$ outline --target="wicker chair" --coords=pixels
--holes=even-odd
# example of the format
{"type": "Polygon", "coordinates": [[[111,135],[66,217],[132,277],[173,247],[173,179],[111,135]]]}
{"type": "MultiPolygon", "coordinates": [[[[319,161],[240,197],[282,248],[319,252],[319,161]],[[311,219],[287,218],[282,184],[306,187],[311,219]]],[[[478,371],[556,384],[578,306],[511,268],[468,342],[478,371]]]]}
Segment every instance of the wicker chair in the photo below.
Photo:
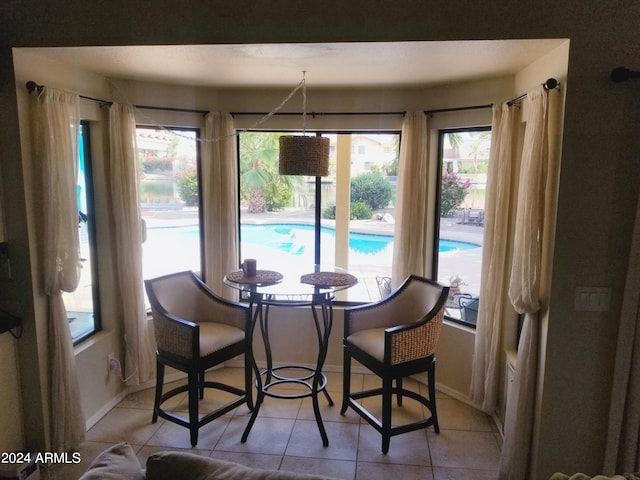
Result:
{"type": "Polygon", "coordinates": [[[190,270],[144,281],[152,310],[157,348],[157,375],[154,408],[152,420],[154,424],[160,417],[190,429],[191,446],[196,446],[199,428],[246,402],[251,406],[250,396],[251,388],[251,371],[245,354],[245,371],[244,390],[223,383],[206,381],[204,371],[246,352],[248,339],[245,334],[250,320],[249,307],[228,301],[216,295],[190,270]],[[203,398],[205,388],[215,388],[235,395],[234,400],[199,419],[198,400],[203,398]],[[188,391],[188,420],[162,409],[160,405],[170,398],[184,391],[188,391]],[[187,384],[163,393],[165,365],[187,373],[187,384]]]}
{"type": "Polygon", "coordinates": [[[435,361],[434,352],[441,329],[449,288],[413,274],[391,295],[378,302],[345,309],[344,330],[344,362],[342,415],[350,407],[382,434],[382,453],[388,453],[390,437],[434,425],[435,433],[439,433],[435,395],[435,361]],[[397,394],[398,405],[402,406],[402,397],[406,396],[419,402],[429,409],[431,417],[413,423],[392,427],[391,417],[392,409],[392,397],[397,394]],[[350,379],[352,358],[359,362],[382,379],[382,388],[351,393],[350,379]],[[428,398],[402,387],[402,377],[416,374],[427,371],[428,387],[428,398]],[[382,396],[382,422],[367,410],[358,400],[374,396],[382,396]]]}

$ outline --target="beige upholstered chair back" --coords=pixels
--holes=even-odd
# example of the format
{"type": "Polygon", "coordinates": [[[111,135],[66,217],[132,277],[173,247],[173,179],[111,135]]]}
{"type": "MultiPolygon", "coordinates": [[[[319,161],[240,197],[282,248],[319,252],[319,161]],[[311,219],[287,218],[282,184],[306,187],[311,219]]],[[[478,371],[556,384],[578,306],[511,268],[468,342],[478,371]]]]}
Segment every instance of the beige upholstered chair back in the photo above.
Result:
{"type": "Polygon", "coordinates": [[[386,328],[398,325],[406,325],[422,320],[436,308],[439,311],[447,298],[442,286],[434,282],[416,276],[408,277],[406,282],[385,299],[375,304],[363,306],[362,310],[355,309],[350,312],[349,318],[348,333],[350,334],[363,329],[386,328]],[[366,316],[366,321],[359,322],[359,316],[366,316]]]}
{"type": "Polygon", "coordinates": [[[218,296],[190,271],[186,271],[154,279],[150,281],[153,294],[149,296],[152,309],[157,309],[176,317],[196,323],[211,322],[221,323],[245,329],[246,316],[243,311],[235,308],[235,304],[218,296]],[[151,296],[155,296],[155,302],[151,296]]]}

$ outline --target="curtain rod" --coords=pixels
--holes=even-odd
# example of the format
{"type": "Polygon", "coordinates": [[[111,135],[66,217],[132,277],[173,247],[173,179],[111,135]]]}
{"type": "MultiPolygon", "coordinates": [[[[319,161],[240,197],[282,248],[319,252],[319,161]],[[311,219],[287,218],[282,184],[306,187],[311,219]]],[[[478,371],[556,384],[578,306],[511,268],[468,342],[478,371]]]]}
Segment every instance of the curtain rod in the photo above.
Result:
{"type": "MultiPolygon", "coordinates": [[[[542,84],[546,90],[552,90],[558,87],[559,83],[555,78],[549,78],[542,84]]],[[[525,93],[507,102],[506,103],[510,106],[519,103],[526,98],[527,98],[527,94],[525,93]]]]}
{"type": "MultiPolygon", "coordinates": [[[[395,112],[307,112],[306,115],[314,118],[317,116],[351,116],[374,115],[404,115],[406,111],[397,111],[395,112]]],[[[229,112],[233,116],[260,116],[267,115],[267,112],[229,112]]],[[[275,112],[273,116],[301,116],[303,112],[275,112]]]]}
{"type": "MultiPolygon", "coordinates": [[[[158,110],[179,112],[188,113],[195,113],[205,115],[210,112],[208,110],[204,110],[170,107],[163,107],[143,105],[134,105],[135,108],[141,109],[158,110]]],[[[28,81],[26,84],[26,88],[30,93],[35,91],[40,92],[45,88],[44,85],[39,85],[33,81],[28,81]]],[[[87,96],[79,95],[79,98],[95,102],[100,104],[109,106],[113,104],[114,102],[87,96]]]]}
{"type": "MultiPolygon", "coordinates": [[[[403,115],[407,112],[401,111],[394,112],[310,112],[306,113],[313,118],[317,116],[332,116],[393,115],[403,115]]],[[[428,110],[423,111],[425,114],[431,116],[438,113],[491,108],[494,104],[487,104],[483,105],[478,105],[448,108],[428,110]]],[[[134,105],[135,108],[154,110],[158,110],[191,113],[197,113],[205,116],[210,111],[206,110],[140,105],[134,105]]],[[[34,81],[28,81],[25,86],[29,92],[42,91],[45,86],[36,84],[34,81]]],[[[262,116],[270,114],[265,112],[229,112],[233,116],[262,116]]],[[[632,77],[640,77],[640,72],[634,72],[621,67],[613,70],[624,70],[625,79],[615,81],[623,81],[632,77]]],[[[558,81],[553,78],[549,78],[543,85],[548,90],[552,90],[558,86],[558,81]]],[[[113,102],[80,95],[79,97],[83,99],[96,102],[102,105],[112,105],[113,102]]],[[[519,103],[527,97],[526,93],[507,102],[509,106],[519,103]]],[[[272,115],[287,116],[300,116],[303,112],[277,112],[272,115]]],[[[612,80],[614,75],[612,71],[612,80]]]]}
{"type": "Polygon", "coordinates": [[[624,67],[617,67],[612,70],[610,75],[611,81],[618,83],[626,81],[632,78],[640,78],[640,71],[635,71],[628,69],[624,67]]]}

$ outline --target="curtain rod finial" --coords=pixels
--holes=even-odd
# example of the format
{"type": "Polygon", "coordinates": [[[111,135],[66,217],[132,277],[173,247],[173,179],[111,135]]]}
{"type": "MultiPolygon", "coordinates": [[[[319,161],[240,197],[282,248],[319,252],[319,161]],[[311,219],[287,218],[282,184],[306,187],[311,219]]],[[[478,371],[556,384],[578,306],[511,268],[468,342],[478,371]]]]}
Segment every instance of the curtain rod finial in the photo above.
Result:
{"type": "Polygon", "coordinates": [[[611,72],[610,77],[612,81],[618,83],[626,81],[631,78],[635,78],[640,77],[640,72],[630,70],[625,67],[615,67],[611,72]]]}
{"type": "Polygon", "coordinates": [[[559,82],[554,78],[548,78],[544,85],[545,86],[547,90],[551,90],[555,89],[558,85],[559,82]]]}
{"type": "Polygon", "coordinates": [[[29,81],[26,83],[26,87],[29,92],[30,93],[36,91],[43,91],[41,90],[45,87],[44,86],[36,84],[37,83],[33,81],[29,81]]]}

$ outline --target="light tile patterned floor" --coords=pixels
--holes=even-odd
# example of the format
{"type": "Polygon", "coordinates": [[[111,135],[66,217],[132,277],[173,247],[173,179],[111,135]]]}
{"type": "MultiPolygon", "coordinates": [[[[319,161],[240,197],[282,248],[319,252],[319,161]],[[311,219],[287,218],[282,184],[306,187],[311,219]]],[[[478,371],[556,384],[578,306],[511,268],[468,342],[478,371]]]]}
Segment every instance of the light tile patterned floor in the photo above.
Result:
{"type": "MultiPolygon", "coordinates": [[[[43,479],[77,479],[90,464],[98,453],[116,442],[127,441],[133,445],[141,462],[154,452],[165,450],[183,450],[215,458],[234,461],[250,466],[299,472],[311,472],[348,480],[375,480],[392,478],[434,480],[450,480],[463,479],[486,480],[497,478],[501,439],[489,417],[459,401],[439,393],[437,399],[440,427],[440,433],[436,435],[432,428],[392,437],[389,454],[381,454],[381,436],[350,409],[345,416],[340,416],[342,374],[329,373],[328,389],[335,403],[331,408],[321,396],[322,413],[330,444],[324,448],[313,415],[310,399],[286,400],[267,398],[246,443],[241,443],[240,438],[248,420],[249,410],[244,406],[200,429],[197,449],[190,448],[188,430],[161,419],[152,425],[153,390],[146,390],[129,395],[87,432],[87,440],[81,447],[82,463],[58,468],[43,472],[43,479]]],[[[408,399],[394,413],[394,420],[403,422],[423,413],[421,405],[408,399]]],[[[226,368],[208,373],[207,378],[223,379],[241,387],[242,381],[241,369],[226,368]]],[[[214,392],[208,390],[200,407],[203,413],[220,401],[214,392]]],[[[356,386],[374,384],[376,376],[355,374],[352,383],[356,386]]],[[[186,411],[186,393],[167,405],[176,411],[186,411]]],[[[417,382],[404,381],[411,388],[426,388],[417,382]]],[[[375,402],[369,399],[367,405],[373,412],[379,411],[375,402]]]]}

